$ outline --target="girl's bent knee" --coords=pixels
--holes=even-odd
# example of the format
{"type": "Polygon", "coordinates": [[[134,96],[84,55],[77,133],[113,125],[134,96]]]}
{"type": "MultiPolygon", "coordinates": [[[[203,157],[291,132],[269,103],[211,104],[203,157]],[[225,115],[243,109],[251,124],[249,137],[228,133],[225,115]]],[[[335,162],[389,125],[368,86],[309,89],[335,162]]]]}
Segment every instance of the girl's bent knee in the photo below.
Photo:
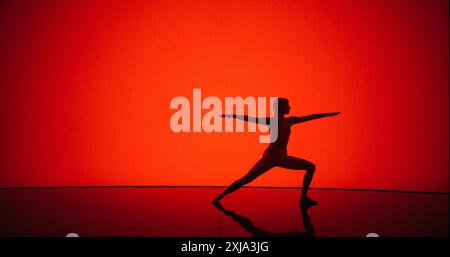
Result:
{"type": "Polygon", "coordinates": [[[307,172],[312,173],[314,173],[316,169],[316,167],[314,163],[311,163],[308,168],[307,171],[307,172]]]}

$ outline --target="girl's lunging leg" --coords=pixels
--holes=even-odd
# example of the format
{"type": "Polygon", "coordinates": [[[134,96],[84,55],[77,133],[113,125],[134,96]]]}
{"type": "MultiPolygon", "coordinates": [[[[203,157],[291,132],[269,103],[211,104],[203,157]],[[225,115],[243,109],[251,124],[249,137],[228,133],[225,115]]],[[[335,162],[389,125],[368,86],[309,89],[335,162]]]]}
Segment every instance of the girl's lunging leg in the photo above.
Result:
{"type": "Polygon", "coordinates": [[[315,205],[319,203],[309,198],[307,194],[315,172],[316,167],[313,163],[306,160],[302,159],[296,157],[288,156],[285,160],[278,165],[278,166],[289,169],[300,170],[306,170],[306,173],[303,178],[302,189],[301,204],[311,205],[315,205]]]}
{"type": "Polygon", "coordinates": [[[237,190],[246,184],[250,183],[252,181],[256,178],[264,173],[273,167],[274,167],[274,162],[268,159],[264,158],[262,159],[261,159],[252,167],[248,173],[241,178],[237,180],[233,183],[224,191],[213,200],[213,203],[217,203],[219,201],[224,197],[229,194],[237,190]]]}

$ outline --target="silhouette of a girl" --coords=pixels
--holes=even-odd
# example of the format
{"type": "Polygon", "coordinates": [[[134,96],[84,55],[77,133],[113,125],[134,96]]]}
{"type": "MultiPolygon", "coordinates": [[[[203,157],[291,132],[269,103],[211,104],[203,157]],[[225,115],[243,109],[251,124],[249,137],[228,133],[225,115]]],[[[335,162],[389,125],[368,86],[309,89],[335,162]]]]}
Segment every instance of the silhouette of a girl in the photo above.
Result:
{"type": "MultiPolygon", "coordinates": [[[[285,117],[290,111],[289,101],[285,98],[277,98],[273,106],[278,106],[278,111],[275,107],[275,114],[278,118],[278,136],[275,142],[269,144],[262,157],[250,170],[247,174],[233,183],[212,201],[216,205],[222,198],[249,183],[262,174],[274,167],[280,167],[297,170],[306,170],[303,180],[302,193],[300,200],[300,204],[306,206],[311,206],[319,204],[307,196],[308,190],[310,185],[316,168],[315,164],[309,161],[288,155],[286,150],[291,131],[291,126],[308,121],[325,117],[338,115],[340,112],[327,113],[321,114],[313,114],[308,116],[296,117],[285,117]]],[[[233,118],[251,122],[263,123],[270,126],[277,119],[265,118],[259,119],[245,115],[231,115],[227,114],[221,116],[227,118],[233,118]]]]}

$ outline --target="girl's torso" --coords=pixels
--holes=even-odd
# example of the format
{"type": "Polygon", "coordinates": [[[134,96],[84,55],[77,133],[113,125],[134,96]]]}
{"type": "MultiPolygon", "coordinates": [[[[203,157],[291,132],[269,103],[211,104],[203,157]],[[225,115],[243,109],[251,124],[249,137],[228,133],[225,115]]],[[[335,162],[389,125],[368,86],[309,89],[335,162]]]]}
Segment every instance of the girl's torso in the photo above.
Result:
{"type": "Polygon", "coordinates": [[[277,138],[275,142],[271,143],[265,151],[263,157],[266,158],[274,158],[278,159],[283,158],[287,156],[287,146],[289,139],[291,131],[291,127],[287,120],[288,119],[283,118],[278,120],[278,129],[277,138]]]}

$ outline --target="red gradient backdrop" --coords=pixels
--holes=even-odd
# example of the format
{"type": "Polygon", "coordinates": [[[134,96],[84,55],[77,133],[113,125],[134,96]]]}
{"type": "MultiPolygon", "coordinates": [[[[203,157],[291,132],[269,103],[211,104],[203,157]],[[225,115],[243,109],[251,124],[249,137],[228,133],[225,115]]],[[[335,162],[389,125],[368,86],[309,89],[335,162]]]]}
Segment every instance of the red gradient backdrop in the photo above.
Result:
{"type": "MultiPolygon", "coordinates": [[[[294,128],[288,150],[290,154],[313,161],[318,167],[313,186],[449,191],[449,111],[449,17],[447,0],[295,1],[40,1],[5,0],[0,2],[0,75],[1,138],[0,151],[0,186],[129,185],[226,185],[244,174],[261,155],[265,145],[258,143],[258,133],[198,133],[174,134],[169,127],[171,111],[168,104],[173,97],[183,95],[191,98],[192,88],[201,88],[204,96],[281,96],[290,98],[293,116],[340,110],[341,116],[311,122],[294,128]]],[[[298,186],[303,173],[276,168],[255,181],[251,185],[280,186],[298,186]]]]}

